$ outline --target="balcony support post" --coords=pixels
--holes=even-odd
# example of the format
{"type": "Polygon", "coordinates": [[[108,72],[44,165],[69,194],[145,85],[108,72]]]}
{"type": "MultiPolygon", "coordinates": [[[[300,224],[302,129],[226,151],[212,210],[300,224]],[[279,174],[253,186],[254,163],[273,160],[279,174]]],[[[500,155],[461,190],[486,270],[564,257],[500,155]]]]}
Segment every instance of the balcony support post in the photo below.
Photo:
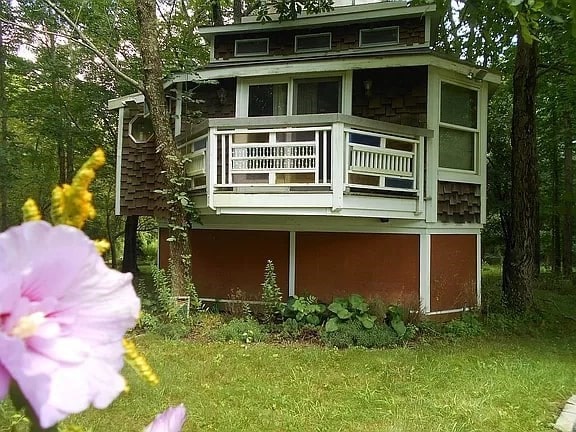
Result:
{"type": "Polygon", "coordinates": [[[218,153],[217,149],[218,141],[215,127],[209,127],[206,149],[206,167],[206,181],[207,203],[208,208],[215,210],[214,203],[214,187],[216,183],[217,175],[217,157],[218,153]]]}
{"type": "Polygon", "coordinates": [[[332,146],[331,156],[332,164],[332,211],[340,211],[343,207],[343,198],[345,179],[348,168],[345,164],[346,159],[345,155],[348,150],[344,138],[344,124],[340,122],[335,122],[332,126],[331,140],[332,146]]]}
{"type": "Polygon", "coordinates": [[[425,163],[425,148],[424,150],[425,142],[425,138],[420,135],[419,140],[418,146],[416,150],[414,164],[415,162],[414,170],[416,174],[416,187],[418,191],[418,199],[417,206],[415,214],[418,215],[422,214],[425,210],[424,199],[425,192],[424,187],[424,178],[425,172],[424,167],[425,163]]]}

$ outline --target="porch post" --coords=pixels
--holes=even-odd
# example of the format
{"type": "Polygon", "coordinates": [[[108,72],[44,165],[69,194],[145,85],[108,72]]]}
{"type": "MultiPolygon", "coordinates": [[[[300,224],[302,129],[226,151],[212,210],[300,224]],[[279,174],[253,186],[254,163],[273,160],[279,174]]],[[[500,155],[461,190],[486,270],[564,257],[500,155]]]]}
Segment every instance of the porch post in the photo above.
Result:
{"type": "Polygon", "coordinates": [[[331,140],[332,144],[332,192],[333,196],[332,201],[332,211],[338,211],[342,209],[343,205],[343,197],[346,167],[344,166],[345,156],[344,152],[347,151],[347,145],[344,141],[344,124],[340,122],[335,122],[332,126],[331,140]]]}
{"type": "Polygon", "coordinates": [[[294,231],[290,231],[289,236],[289,277],[288,296],[290,297],[295,295],[295,286],[296,270],[295,266],[296,256],[296,234],[294,231]]]}
{"type": "Polygon", "coordinates": [[[218,146],[217,137],[214,127],[210,127],[208,133],[206,149],[206,158],[205,162],[206,174],[206,181],[207,203],[208,208],[215,210],[214,203],[214,186],[216,182],[217,174],[217,144],[218,146]]]}
{"type": "Polygon", "coordinates": [[[422,312],[426,314],[430,313],[430,274],[431,266],[430,267],[431,240],[430,233],[424,232],[420,234],[420,264],[419,268],[420,274],[420,307],[422,312]]]}

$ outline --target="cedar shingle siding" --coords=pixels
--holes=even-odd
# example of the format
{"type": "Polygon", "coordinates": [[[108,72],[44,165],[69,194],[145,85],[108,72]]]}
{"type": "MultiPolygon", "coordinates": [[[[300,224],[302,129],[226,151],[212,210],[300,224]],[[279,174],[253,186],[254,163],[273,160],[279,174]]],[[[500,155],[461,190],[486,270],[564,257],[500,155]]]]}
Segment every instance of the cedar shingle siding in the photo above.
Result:
{"type": "Polygon", "coordinates": [[[442,222],[469,223],[480,223],[481,200],[480,189],[480,185],[476,184],[449,182],[440,181],[438,184],[438,220],[442,222]]]}
{"type": "Polygon", "coordinates": [[[427,128],[426,114],[427,110],[427,67],[410,68],[369,69],[354,72],[353,81],[352,115],[382,121],[416,127],[427,128]],[[366,94],[364,82],[368,80],[373,81],[370,95],[366,94]]]}
{"type": "Polygon", "coordinates": [[[425,40],[425,27],[424,19],[412,18],[412,19],[365,23],[334,27],[315,28],[310,30],[304,29],[286,31],[249,33],[241,35],[223,35],[215,37],[214,57],[218,59],[227,60],[234,56],[235,40],[242,39],[252,39],[269,38],[269,56],[282,56],[295,54],[294,49],[295,35],[302,35],[331,32],[332,36],[332,51],[343,51],[359,48],[359,33],[360,29],[366,29],[395,26],[399,26],[399,46],[411,46],[415,44],[423,44],[425,40]]]}

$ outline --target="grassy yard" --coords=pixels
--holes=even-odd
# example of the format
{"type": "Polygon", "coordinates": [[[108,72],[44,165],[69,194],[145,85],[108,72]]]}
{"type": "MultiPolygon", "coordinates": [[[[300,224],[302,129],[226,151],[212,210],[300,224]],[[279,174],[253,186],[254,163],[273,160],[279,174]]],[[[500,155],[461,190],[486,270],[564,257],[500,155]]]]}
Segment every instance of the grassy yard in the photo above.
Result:
{"type": "MultiPolygon", "coordinates": [[[[396,432],[435,431],[549,431],[566,399],[576,391],[576,323],[572,318],[576,305],[576,295],[570,286],[553,290],[540,289],[537,294],[543,317],[535,327],[528,329],[519,328],[498,330],[494,328],[486,336],[458,339],[453,341],[434,339],[411,347],[383,350],[335,350],[316,346],[256,344],[244,346],[234,344],[166,341],[150,336],[139,336],[139,344],[161,377],[161,384],[155,389],[149,388],[128,371],[131,392],[121,397],[106,412],[90,411],[74,418],[74,422],[98,431],[138,431],[168,405],[184,402],[189,412],[185,431],[392,431],[396,432]]],[[[487,303],[496,282],[488,274],[486,296],[487,303]]]]}

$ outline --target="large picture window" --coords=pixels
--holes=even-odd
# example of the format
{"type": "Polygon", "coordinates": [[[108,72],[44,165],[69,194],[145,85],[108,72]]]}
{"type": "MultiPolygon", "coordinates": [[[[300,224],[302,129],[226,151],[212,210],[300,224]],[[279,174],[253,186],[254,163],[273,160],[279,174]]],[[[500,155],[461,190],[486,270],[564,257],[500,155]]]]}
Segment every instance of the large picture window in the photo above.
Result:
{"type": "Polygon", "coordinates": [[[295,115],[333,113],[342,112],[342,77],[333,77],[302,79],[288,79],[284,82],[276,83],[256,83],[247,85],[247,107],[239,108],[241,113],[249,117],[268,116],[295,115]]]}
{"type": "Polygon", "coordinates": [[[441,82],[441,89],[439,144],[440,149],[439,160],[439,167],[472,172],[477,171],[478,135],[478,91],[446,82],[441,82]]]}

